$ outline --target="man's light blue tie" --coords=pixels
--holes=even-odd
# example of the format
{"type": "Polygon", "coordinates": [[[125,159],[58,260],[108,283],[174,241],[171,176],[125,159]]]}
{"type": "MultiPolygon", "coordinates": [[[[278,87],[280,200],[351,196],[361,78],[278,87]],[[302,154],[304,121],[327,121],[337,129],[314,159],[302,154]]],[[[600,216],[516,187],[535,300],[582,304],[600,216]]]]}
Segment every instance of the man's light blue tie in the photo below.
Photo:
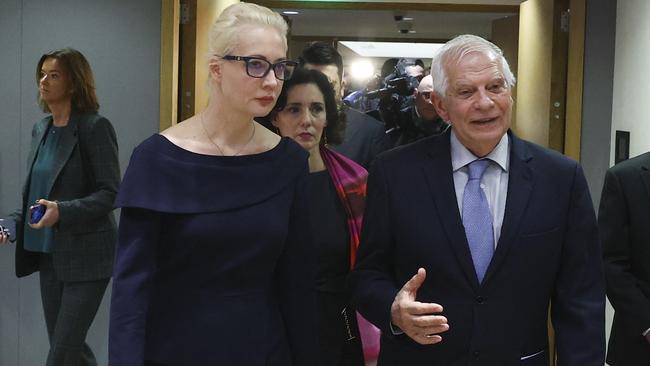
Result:
{"type": "Polygon", "coordinates": [[[481,283],[491,260],[494,250],[494,242],[492,221],[492,217],[486,197],[480,185],[482,175],[490,164],[490,160],[475,160],[468,165],[469,171],[469,177],[464,190],[462,219],[475,268],[478,277],[479,283],[481,283]]]}

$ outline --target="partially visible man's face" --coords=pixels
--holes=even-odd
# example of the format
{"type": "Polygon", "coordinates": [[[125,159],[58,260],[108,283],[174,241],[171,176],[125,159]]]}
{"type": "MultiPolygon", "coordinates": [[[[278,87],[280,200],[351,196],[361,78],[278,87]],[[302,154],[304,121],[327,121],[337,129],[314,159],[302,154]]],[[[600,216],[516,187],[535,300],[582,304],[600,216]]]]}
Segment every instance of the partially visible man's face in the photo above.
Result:
{"type": "Polygon", "coordinates": [[[410,66],[406,66],[405,71],[407,75],[415,78],[419,81],[421,81],[424,76],[424,69],[422,66],[416,65],[408,65],[410,66]]]}
{"type": "Polygon", "coordinates": [[[496,56],[492,54],[488,55],[478,52],[473,52],[464,56],[458,63],[445,66],[448,76],[448,87],[446,95],[442,98],[434,93],[434,104],[439,115],[446,121],[450,122],[454,132],[461,143],[478,157],[483,157],[493,150],[510,126],[513,101],[511,95],[511,91],[499,66],[496,56]]]}
{"type": "Polygon", "coordinates": [[[419,115],[423,119],[428,121],[432,121],[438,117],[435,109],[431,99],[431,95],[433,90],[432,78],[429,74],[421,80],[419,85],[415,93],[415,106],[419,115]]]}
{"type": "Polygon", "coordinates": [[[312,70],[317,70],[321,72],[326,75],[332,86],[334,90],[335,96],[337,98],[337,102],[343,99],[343,86],[341,80],[339,76],[339,70],[337,66],[333,64],[323,65],[317,65],[308,63],[303,66],[307,69],[312,70]]]}

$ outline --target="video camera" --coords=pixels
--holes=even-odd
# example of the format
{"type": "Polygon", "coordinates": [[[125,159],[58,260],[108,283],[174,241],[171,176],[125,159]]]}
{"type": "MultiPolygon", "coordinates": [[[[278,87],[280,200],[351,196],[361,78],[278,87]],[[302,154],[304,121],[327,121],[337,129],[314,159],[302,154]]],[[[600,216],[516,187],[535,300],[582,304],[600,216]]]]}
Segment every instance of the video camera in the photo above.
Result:
{"type": "Polygon", "coordinates": [[[378,107],[380,118],[384,121],[387,131],[396,128],[401,128],[404,122],[400,115],[401,110],[413,105],[413,94],[419,83],[417,78],[407,74],[406,69],[409,66],[415,65],[414,61],[406,59],[399,59],[391,74],[387,75],[383,80],[381,88],[366,92],[366,98],[371,99],[379,99],[378,107]]]}

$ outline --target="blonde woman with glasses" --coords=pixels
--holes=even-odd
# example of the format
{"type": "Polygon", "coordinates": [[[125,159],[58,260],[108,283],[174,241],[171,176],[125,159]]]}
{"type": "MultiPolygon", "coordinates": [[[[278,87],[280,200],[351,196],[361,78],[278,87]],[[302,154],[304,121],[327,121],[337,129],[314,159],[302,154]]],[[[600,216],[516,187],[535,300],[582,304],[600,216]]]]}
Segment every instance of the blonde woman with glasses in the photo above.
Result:
{"type": "Polygon", "coordinates": [[[287,60],[286,24],[281,16],[261,6],[239,3],[228,7],[218,18],[210,31],[209,83],[211,92],[208,106],[198,114],[163,132],[152,136],[135,149],[116,202],[122,208],[114,278],[110,328],[109,365],[260,365],[308,365],[318,345],[314,334],[315,304],[308,217],[304,193],[308,171],[307,152],[290,139],[279,137],[256,123],[253,118],[267,115],[275,104],[284,80],[291,77],[296,63],[287,60]]]}

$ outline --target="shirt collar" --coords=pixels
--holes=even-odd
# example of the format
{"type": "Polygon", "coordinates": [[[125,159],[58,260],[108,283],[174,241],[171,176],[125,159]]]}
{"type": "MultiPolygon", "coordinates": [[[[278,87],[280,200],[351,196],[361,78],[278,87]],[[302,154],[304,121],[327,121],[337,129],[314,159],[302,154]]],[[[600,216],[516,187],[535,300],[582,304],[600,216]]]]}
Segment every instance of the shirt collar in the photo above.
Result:
{"type": "MultiPolygon", "coordinates": [[[[453,128],[452,127],[450,141],[451,151],[451,155],[453,172],[455,172],[478,158],[461,143],[456,136],[453,128]]],[[[485,158],[491,160],[499,165],[503,171],[507,172],[509,167],[509,138],[507,133],[502,136],[502,138],[496,146],[485,158]]]]}

